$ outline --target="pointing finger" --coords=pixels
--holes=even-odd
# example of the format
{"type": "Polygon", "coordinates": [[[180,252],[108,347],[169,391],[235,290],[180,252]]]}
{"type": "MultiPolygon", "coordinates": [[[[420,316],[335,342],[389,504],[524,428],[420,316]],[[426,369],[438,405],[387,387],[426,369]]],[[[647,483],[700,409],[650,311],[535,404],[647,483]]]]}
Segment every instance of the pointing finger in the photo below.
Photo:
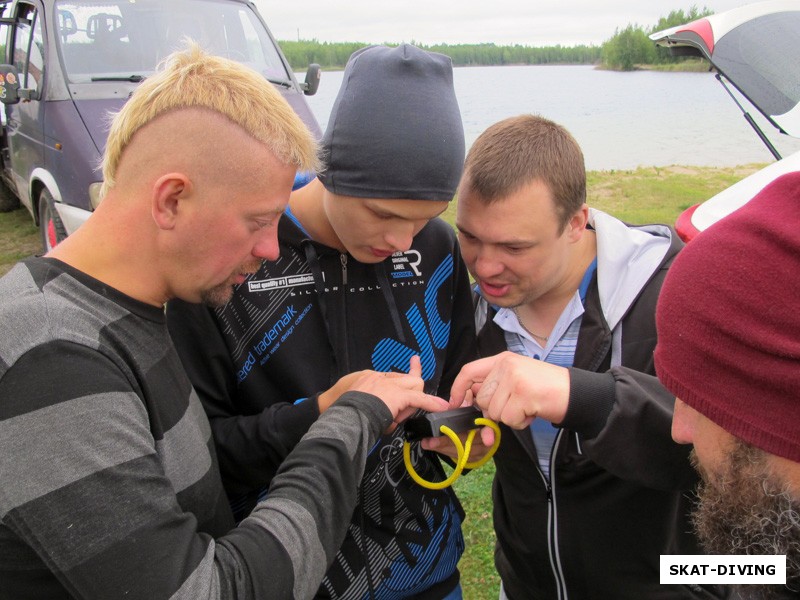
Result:
{"type": "Polygon", "coordinates": [[[409,374],[416,377],[422,377],[422,373],[421,360],[418,355],[414,355],[410,358],[409,369],[409,374]]]}

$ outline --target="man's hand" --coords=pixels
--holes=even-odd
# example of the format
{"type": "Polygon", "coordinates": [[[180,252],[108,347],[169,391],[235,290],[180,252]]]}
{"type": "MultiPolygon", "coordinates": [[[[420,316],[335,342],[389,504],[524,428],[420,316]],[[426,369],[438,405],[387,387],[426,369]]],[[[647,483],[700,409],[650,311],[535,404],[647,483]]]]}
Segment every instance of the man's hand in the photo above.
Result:
{"type": "Polygon", "coordinates": [[[372,371],[365,370],[354,372],[343,376],[330,388],[324,392],[320,393],[318,397],[318,405],[320,414],[324,413],[340,396],[346,392],[351,390],[358,380],[366,374],[374,372],[372,371]]]}
{"type": "Polygon", "coordinates": [[[368,393],[377,396],[392,412],[393,424],[387,429],[386,433],[393,431],[398,424],[420,409],[430,412],[438,412],[447,409],[449,405],[446,401],[436,396],[424,394],[424,382],[421,376],[421,364],[418,356],[411,357],[409,373],[384,373],[372,371],[361,371],[351,389],[368,393]]]}
{"type": "MultiPolygon", "coordinates": [[[[467,462],[473,463],[483,459],[495,442],[495,432],[489,427],[480,427],[479,433],[474,436],[467,462]]],[[[457,462],[458,456],[455,445],[448,436],[442,436],[426,438],[421,441],[421,448],[438,452],[457,462]]],[[[465,407],[474,405],[471,389],[467,391],[463,399],[457,402],[450,398],[449,409],[465,407]]],[[[469,431],[456,434],[465,446],[469,431]]]]}
{"type": "MultiPolygon", "coordinates": [[[[479,407],[489,419],[503,423],[515,429],[525,429],[536,418],[542,418],[554,424],[560,424],[566,414],[569,399],[570,383],[568,369],[509,352],[504,353],[474,361],[464,366],[451,387],[451,404],[460,405],[468,401],[468,391],[473,395],[473,404],[479,407]]],[[[488,443],[486,435],[482,432],[483,443],[488,443]]]]}

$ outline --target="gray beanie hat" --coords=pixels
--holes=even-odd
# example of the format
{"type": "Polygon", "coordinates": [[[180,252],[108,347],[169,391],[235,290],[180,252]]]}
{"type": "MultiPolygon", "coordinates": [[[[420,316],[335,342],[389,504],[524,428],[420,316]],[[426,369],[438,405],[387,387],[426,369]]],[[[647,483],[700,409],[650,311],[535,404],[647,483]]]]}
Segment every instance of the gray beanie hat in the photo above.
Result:
{"type": "Polygon", "coordinates": [[[366,198],[440,200],[450,201],[454,195],[462,172],[465,150],[463,126],[454,90],[451,59],[444,55],[425,51],[407,43],[397,47],[371,46],[353,52],[346,66],[341,87],[332,109],[328,125],[322,140],[322,158],[326,167],[318,177],[329,192],[340,195],[366,198]]]}

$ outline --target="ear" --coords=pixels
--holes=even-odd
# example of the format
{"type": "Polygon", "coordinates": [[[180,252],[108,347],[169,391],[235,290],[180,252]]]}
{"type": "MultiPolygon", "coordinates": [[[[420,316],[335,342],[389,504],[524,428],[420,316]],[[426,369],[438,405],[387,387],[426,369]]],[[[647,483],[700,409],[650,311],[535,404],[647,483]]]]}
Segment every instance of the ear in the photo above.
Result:
{"type": "Polygon", "coordinates": [[[158,228],[167,230],[174,228],[178,216],[187,198],[191,195],[192,183],[188,176],[182,173],[177,172],[166,174],[157,179],[152,188],[151,207],[151,214],[158,228]]]}
{"type": "Polygon", "coordinates": [[[589,209],[587,204],[583,203],[581,207],[576,211],[567,223],[567,233],[571,241],[578,241],[582,236],[588,224],[589,209]]]}

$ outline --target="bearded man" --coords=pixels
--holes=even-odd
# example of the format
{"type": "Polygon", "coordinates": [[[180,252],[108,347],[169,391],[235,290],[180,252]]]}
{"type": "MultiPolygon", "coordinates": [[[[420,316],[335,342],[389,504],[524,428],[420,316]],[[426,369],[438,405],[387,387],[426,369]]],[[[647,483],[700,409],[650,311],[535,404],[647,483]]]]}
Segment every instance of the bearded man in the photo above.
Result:
{"type": "Polygon", "coordinates": [[[800,231],[796,222],[800,184],[800,173],[787,174],[770,184],[746,205],[697,236],[675,260],[663,286],[657,308],[658,341],[655,353],[656,374],[665,386],[677,396],[671,433],[677,442],[694,444],[693,460],[703,479],[693,520],[699,539],[709,553],[739,555],[786,555],[786,585],[746,585],[736,590],[742,598],[796,598],[800,593],[800,313],[797,308],[800,284],[796,276],[800,262],[800,231]]]}

